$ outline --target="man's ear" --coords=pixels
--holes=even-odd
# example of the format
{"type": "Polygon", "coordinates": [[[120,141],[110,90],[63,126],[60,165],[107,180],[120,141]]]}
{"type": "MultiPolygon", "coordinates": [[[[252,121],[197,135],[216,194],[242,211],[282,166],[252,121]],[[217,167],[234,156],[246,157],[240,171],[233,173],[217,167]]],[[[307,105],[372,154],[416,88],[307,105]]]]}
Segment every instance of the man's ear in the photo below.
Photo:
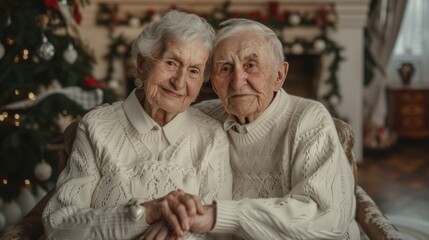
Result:
{"type": "Polygon", "coordinates": [[[277,76],[276,80],[274,84],[274,89],[275,91],[279,91],[282,87],[286,78],[288,72],[288,68],[289,66],[287,62],[283,62],[279,67],[277,72],[277,76]]]}

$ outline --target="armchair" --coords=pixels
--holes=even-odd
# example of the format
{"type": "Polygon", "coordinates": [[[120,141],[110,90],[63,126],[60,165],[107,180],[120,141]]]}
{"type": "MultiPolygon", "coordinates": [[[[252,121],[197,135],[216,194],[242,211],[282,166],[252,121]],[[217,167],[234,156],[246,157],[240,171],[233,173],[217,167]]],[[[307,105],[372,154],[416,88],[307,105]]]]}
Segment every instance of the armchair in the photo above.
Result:
{"type": "MultiPolygon", "coordinates": [[[[355,193],[357,202],[357,206],[356,219],[361,228],[362,236],[363,239],[385,240],[398,240],[402,239],[400,232],[390,222],[380,210],[376,204],[371,198],[360,186],[356,185],[356,189],[355,193]]],[[[43,238],[44,229],[41,220],[42,213],[45,206],[56,190],[53,189],[19,222],[3,235],[0,240],[25,239],[39,239],[43,238]]],[[[334,118],[334,122],[343,148],[346,153],[349,162],[352,166],[356,183],[357,181],[357,169],[356,160],[352,151],[354,144],[354,135],[350,125],[341,120],[334,118]]],[[[63,169],[70,153],[76,135],[77,121],[75,121],[64,131],[64,148],[60,154],[59,170],[63,169]]]]}

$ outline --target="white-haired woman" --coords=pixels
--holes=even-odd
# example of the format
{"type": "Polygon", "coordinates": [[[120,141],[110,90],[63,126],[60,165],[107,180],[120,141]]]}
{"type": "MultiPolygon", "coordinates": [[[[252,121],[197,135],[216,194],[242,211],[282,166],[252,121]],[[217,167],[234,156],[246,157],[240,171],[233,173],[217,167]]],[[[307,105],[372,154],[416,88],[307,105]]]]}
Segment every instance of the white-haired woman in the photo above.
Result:
{"type": "Polygon", "coordinates": [[[151,224],[165,221],[176,227],[178,223],[183,223],[180,227],[173,229],[177,236],[181,236],[191,228],[185,218],[208,211],[200,204],[210,203],[216,199],[231,199],[232,176],[229,163],[228,140],[220,123],[189,106],[196,98],[204,81],[207,80],[206,67],[214,39],[214,29],[203,19],[193,14],[170,11],[157,22],[152,23],[144,29],[133,44],[133,55],[135,59],[137,76],[143,81],[143,87],[134,90],[125,100],[90,112],[83,117],[78,126],[77,135],[67,166],[58,179],[57,191],[46,206],[43,215],[43,221],[47,237],[57,239],[133,239],[141,236],[151,224]],[[185,206],[171,214],[170,206],[178,204],[185,206]]]}

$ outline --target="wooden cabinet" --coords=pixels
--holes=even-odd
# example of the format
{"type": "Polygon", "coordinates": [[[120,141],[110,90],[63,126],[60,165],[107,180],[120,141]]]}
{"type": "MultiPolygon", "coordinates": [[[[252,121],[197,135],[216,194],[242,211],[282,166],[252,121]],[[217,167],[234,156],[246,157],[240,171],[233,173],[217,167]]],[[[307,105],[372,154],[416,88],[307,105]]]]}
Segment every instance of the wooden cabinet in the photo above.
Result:
{"type": "Polygon", "coordinates": [[[400,137],[415,138],[424,138],[429,137],[429,84],[424,85],[412,85],[408,86],[394,85],[389,86],[388,89],[389,103],[391,123],[393,129],[400,137]]]}

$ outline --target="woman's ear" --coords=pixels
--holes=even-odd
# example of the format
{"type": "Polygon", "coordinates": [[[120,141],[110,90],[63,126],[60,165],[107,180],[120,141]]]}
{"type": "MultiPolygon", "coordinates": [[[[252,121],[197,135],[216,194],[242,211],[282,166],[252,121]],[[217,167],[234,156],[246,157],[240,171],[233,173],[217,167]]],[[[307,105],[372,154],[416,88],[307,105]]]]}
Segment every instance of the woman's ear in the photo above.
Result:
{"type": "Polygon", "coordinates": [[[276,92],[280,90],[282,87],[286,78],[288,72],[288,68],[289,66],[287,62],[283,62],[279,67],[277,72],[277,76],[276,80],[274,84],[274,89],[276,92]]]}
{"type": "Polygon", "coordinates": [[[145,58],[139,53],[137,56],[137,60],[136,69],[138,77],[142,76],[144,72],[144,70],[145,58]]]}

